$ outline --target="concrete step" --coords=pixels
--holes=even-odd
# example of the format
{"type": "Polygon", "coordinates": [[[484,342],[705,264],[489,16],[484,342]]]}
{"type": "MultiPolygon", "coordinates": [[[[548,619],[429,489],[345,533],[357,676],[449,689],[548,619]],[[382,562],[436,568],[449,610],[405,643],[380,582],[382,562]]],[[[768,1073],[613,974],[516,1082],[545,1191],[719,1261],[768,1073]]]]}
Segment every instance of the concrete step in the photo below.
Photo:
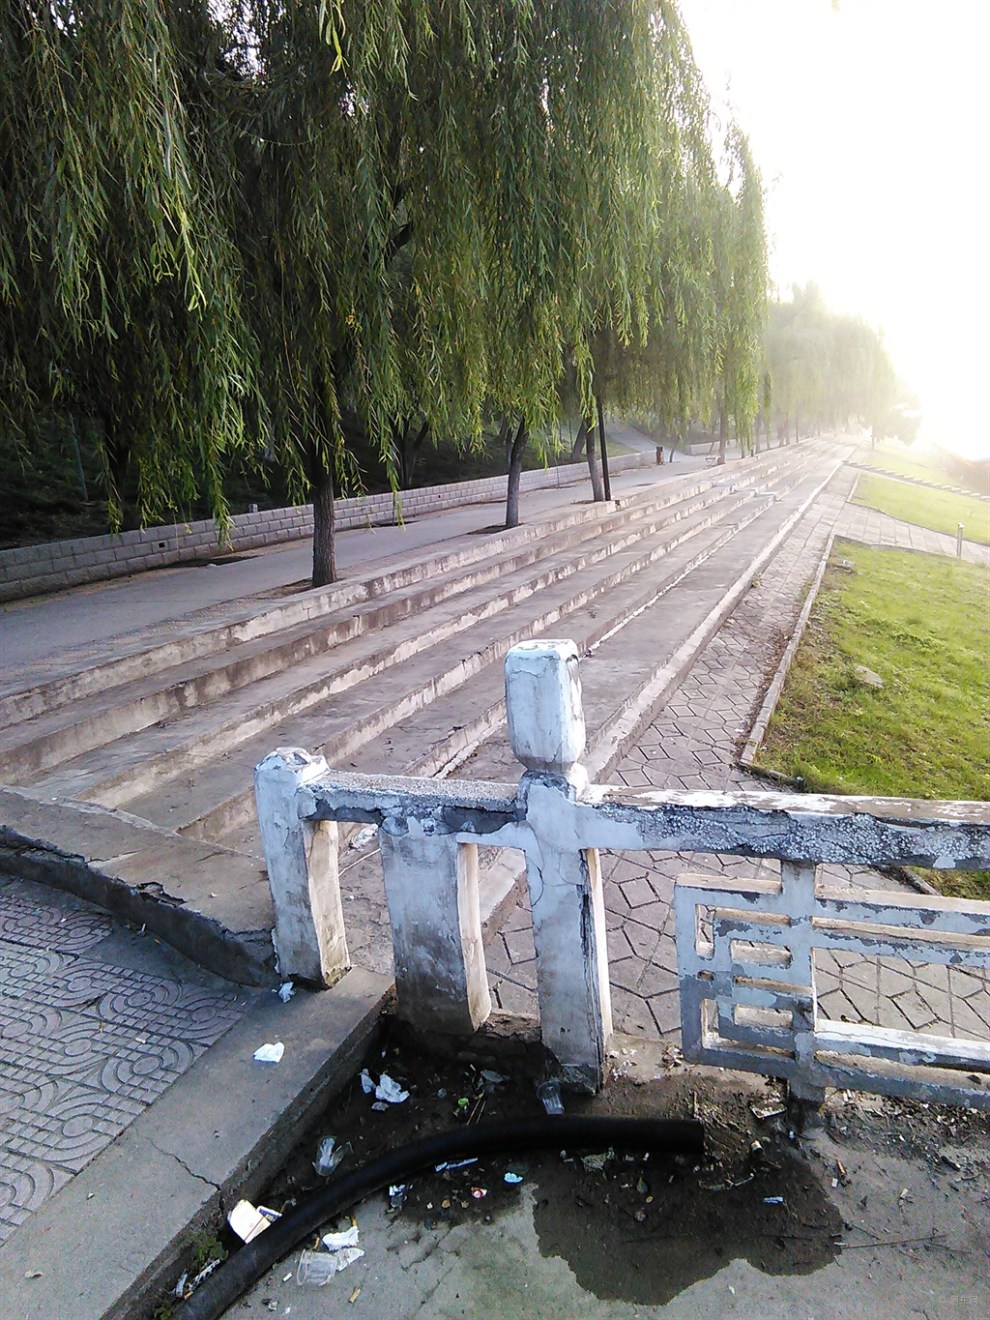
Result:
{"type": "MultiPolygon", "coordinates": [[[[725,498],[717,488],[645,513],[630,525],[550,555],[536,566],[527,552],[523,568],[513,568],[515,557],[501,558],[483,580],[458,593],[439,589],[429,598],[418,591],[379,614],[380,629],[354,628],[356,636],[338,642],[330,654],[319,653],[293,666],[260,678],[248,687],[223,690],[209,707],[197,707],[145,729],[63,761],[55,771],[24,774],[20,778],[58,796],[83,796],[112,806],[128,802],[203,760],[219,756],[255,734],[379,674],[471,624],[602,561],[614,557],[658,528],[676,527],[670,539],[704,524],[717,500],[724,511],[725,498]],[[499,590],[493,594],[489,578],[499,575],[499,590]]],[[[108,726],[115,724],[112,710],[105,716],[108,726]]],[[[100,716],[93,714],[86,719],[98,724],[100,716]]]]}
{"type": "MultiPolygon", "coordinates": [[[[623,564],[610,562],[598,581],[620,574],[603,592],[576,592],[578,574],[569,579],[570,609],[545,625],[552,634],[577,636],[592,654],[583,667],[593,775],[602,778],[634,728],[664,696],[733,604],[779,536],[779,523],[796,517],[802,505],[836,465],[825,448],[802,447],[802,464],[779,464],[762,489],[776,488],[776,501],[754,497],[753,490],[735,492],[737,508],[674,547],[666,546],[648,566],[622,577],[623,564]]],[[[37,788],[3,796],[19,801],[18,830],[6,832],[3,864],[18,873],[52,880],[51,870],[87,878],[87,895],[154,931],[211,968],[223,957],[224,974],[251,984],[270,983],[272,972],[270,940],[271,904],[263,869],[249,835],[249,817],[210,842],[173,832],[133,814],[87,804],[41,801],[37,788]]],[[[467,682],[452,685],[442,697],[408,711],[397,709],[376,740],[359,739],[352,759],[363,769],[462,774],[514,781],[520,772],[498,731],[501,720],[501,669],[494,654],[467,682]]],[[[374,856],[354,850],[344,869],[354,960],[372,968],[390,959],[379,885],[355,879],[374,866],[374,856]]],[[[518,857],[484,857],[483,901],[486,917],[496,913],[520,875],[518,857]]],[[[238,770],[240,794],[251,812],[250,777],[254,762],[279,742],[296,741],[315,750],[322,738],[282,738],[282,727],[270,730],[238,770]]],[[[188,787],[192,799],[211,790],[211,778],[225,773],[223,757],[188,787]]],[[[232,799],[228,786],[204,804],[213,811],[232,799]]],[[[363,712],[373,712],[376,680],[365,687],[363,712]]],[[[627,561],[656,547],[637,546],[614,557],[627,561]]],[[[514,620],[504,610],[495,635],[514,620]]],[[[3,800],[3,820],[12,820],[10,802],[3,800]]],[[[463,644],[455,660],[471,659],[463,644]]],[[[468,628],[446,646],[467,640],[468,628]]]]}
{"type": "MultiPolygon", "coordinates": [[[[337,764],[347,764],[363,744],[381,735],[400,720],[450,694],[491,665],[497,663],[512,644],[554,626],[586,603],[600,599],[610,621],[622,606],[608,602],[616,587],[673,553],[678,545],[706,532],[716,515],[706,511],[610,557],[606,573],[600,561],[560,576],[551,562],[538,579],[478,604],[476,615],[464,613],[458,600],[442,608],[446,618],[408,621],[406,628],[390,630],[389,648],[408,643],[397,655],[410,663],[378,666],[328,701],[287,713],[284,704],[262,720],[257,713],[236,726],[237,742],[230,740],[222,757],[190,768],[189,758],[184,758],[182,775],[149,792],[128,799],[128,809],[169,828],[207,838],[219,838],[253,815],[252,768],[274,745],[298,745],[321,749],[337,764]]],[[[723,514],[747,501],[743,494],[721,503],[723,514]]],[[[345,680],[356,672],[348,668],[345,680]]]]}
{"type": "MultiPolygon", "coordinates": [[[[398,620],[429,609],[441,601],[517,571],[566,548],[599,545],[610,535],[617,546],[667,520],[682,517],[700,502],[718,499],[719,486],[711,482],[692,482],[677,491],[643,497],[591,519],[564,518],[553,522],[539,541],[529,536],[522,546],[497,546],[480,562],[476,558],[485,546],[469,547],[476,562],[466,567],[460,554],[434,560],[424,586],[419,573],[415,582],[406,582],[408,571],[359,584],[367,600],[354,606],[354,589],[344,592],[345,603],[334,610],[286,627],[278,621],[297,616],[298,609],[266,612],[264,632],[236,641],[236,629],[227,625],[195,638],[200,654],[159,669],[166,648],[159,648],[149,660],[151,671],[133,680],[130,661],[121,665],[117,683],[108,672],[102,690],[0,730],[0,776],[8,782],[28,783],[45,769],[101,745],[210,702],[332,649],[348,639],[385,628],[398,620]]],[[[181,656],[186,648],[176,642],[176,655],[181,656]]]]}
{"type": "Polygon", "coordinates": [[[0,677],[0,729],[18,724],[93,695],[203,657],[222,654],[243,643],[304,624],[447,573],[456,573],[488,558],[541,541],[549,534],[577,528],[579,535],[593,535],[597,525],[616,516],[617,511],[655,499],[671,501],[715,482],[710,473],[696,473],[639,495],[626,496],[610,505],[588,503],[572,508],[548,520],[511,529],[446,552],[415,553],[377,565],[371,564],[363,574],[319,589],[303,589],[276,603],[252,598],[202,610],[170,622],[168,641],[162,643],[160,625],[119,636],[109,635],[99,646],[90,645],[46,659],[45,672],[55,671],[57,677],[24,686],[16,680],[9,686],[0,677]],[[105,657],[93,663],[94,650],[105,657]]]}
{"type": "MultiPolygon", "coordinates": [[[[366,565],[361,575],[318,590],[301,590],[284,599],[272,600],[270,592],[195,611],[169,621],[167,642],[161,642],[162,625],[155,625],[63,650],[38,662],[33,671],[45,679],[26,684],[19,669],[7,680],[0,674],[0,730],[106,690],[117,687],[205,656],[220,654],[248,640],[297,626],[444,573],[462,569],[498,553],[543,539],[552,530],[585,525],[590,527],[643,500],[679,498],[693,485],[725,484],[728,468],[667,477],[662,486],[640,494],[623,496],[611,505],[581,504],[544,521],[525,525],[441,554],[417,552],[366,565]]],[[[730,471],[743,477],[792,461],[791,454],[775,452],[735,463],[730,471]]]]}
{"type": "MultiPolygon", "coordinates": [[[[666,586],[700,563],[746,520],[737,512],[748,506],[750,491],[743,489],[719,501],[719,527],[709,514],[680,532],[667,528],[659,537],[610,558],[606,575],[594,568],[575,575],[566,594],[556,585],[547,588],[538,599],[498,612],[497,624],[484,622],[434,647],[417,667],[419,683],[411,688],[404,673],[393,687],[387,677],[377,680],[372,690],[352,689],[345,708],[314,709],[298,720],[281,721],[278,727],[232,751],[222,764],[205,767],[160,792],[131,800],[129,809],[185,833],[228,840],[254,838],[254,809],[249,780],[254,764],[275,745],[298,745],[322,751],[331,764],[372,771],[411,768],[400,750],[399,727],[414,720],[408,739],[419,748],[416,773],[434,774],[453,757],[470,749],[472,731],[485,732],[490,724],[489,706],[480,677],[489,669],[497,695],[501,689],[500,659],[514,643],[547,631],[574,636],[587,648],[666,586]],[[388,760],[370,763],[363,751],[376,740],[391,752],[388,760]],[[456,720],[447,720],[457,690],[464,694],[456,720]],[[590,609],[595,624],[586,631],[577,614],[590,609]],[[422,713],[443,698],[434,718],[422,713]],[[732,514],[737,518],[732,528],[719,528],[732,514]],[[427,735],[442,726],[444,735],[437,740],[427,735]]],[[[803,463],[778,479],[785,490],[801,478],[803,463]]],[[[767,500],[754,501],[753,517],[767,500]]]]}

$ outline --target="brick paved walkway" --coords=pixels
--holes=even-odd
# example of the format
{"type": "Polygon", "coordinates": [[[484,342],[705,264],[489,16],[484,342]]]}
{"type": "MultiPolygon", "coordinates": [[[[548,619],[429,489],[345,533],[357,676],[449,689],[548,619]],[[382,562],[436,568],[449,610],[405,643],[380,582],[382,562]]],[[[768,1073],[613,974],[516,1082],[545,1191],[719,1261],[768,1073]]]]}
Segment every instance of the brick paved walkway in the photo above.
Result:
{"type": "Polygon", "coordinates": [[[97,908],[30,882],[0,877],[0,1243],[106,1146],[239,1019],[247,1004],[244,993],[205,973],[151,939],[123,929],[97,908]]]}
{"type": "MultiPolygon", "coordinates": [[[[955,557],[957,538],[898,520],[882,512],[859,505],[847,504],[836,527],[839,534],[868,545],[887,546],[955,557]]],[[[962,558],[966,562],[990,566],[990,547],[964,540],[962,546],[962,558]]]]}
{"type": "MultiPolygon", "coordinates": [[[[847,469],[841,472],[696,662],[677,693],[612,777],[631,787],[700,789],[765,788],[765,783],[738,769],[736,760],[800,609],[804,591],[820,562],[831,530],[874,542],[955,555],[954,540],[845,503],[857,475],[847,469]]],[[[772,865],[741,858],[657,853],[602,855],[615,1029],[677,1042],[680,1029],[672,903],[675,878],[686,870],[713,872],[731,879],[757,875],[772,865]]],[[[822,1016],[904,1029],[926,1029],[984,1040],[990,1026],[990,988],[985,977],[934,965],[919,968],[897,959],[872,959],[850,954],[824,954],[815,965],[822,1016]]],[[[487,953],[494,999],[506,1011],[535,1013],[535,962],[528,906],[521,902],[487,953]]],[[[901,890],[903,886],[878,872],[823,866],[822,876],[830,885],[901,890]]]]}

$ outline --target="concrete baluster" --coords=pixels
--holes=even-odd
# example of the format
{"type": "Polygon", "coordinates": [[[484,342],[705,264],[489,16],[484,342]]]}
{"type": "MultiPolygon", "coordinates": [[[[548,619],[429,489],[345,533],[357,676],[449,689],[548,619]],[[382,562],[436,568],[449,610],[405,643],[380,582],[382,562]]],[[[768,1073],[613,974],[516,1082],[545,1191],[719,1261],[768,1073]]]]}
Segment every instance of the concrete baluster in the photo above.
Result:
{"type": "Polygon", "coordinates": [[[825,1090],[816,1079],[815,1034],[816,999],[813,944],[812,940],[817,868],[813,863],[781,861],[781,881],[790,923],[788,942],[790,954],[789,978],[795,986],[792,1030],[796,1072],[789,1082],[789,1093],[794,1099],[818,1106],[825,1100],[825,1090]]]}
{"type": "Polygon", "coordinates": [[[489,1017],[491,1006],[483,949],[478,888],[477,845],[459,843],[451,835],[434,833],[431,820],[387,819],[378,830],[393,943],[398,1015],[423,1030],[441,1030],[456,1034],[472,1032],[489,1017]]]}
{"type": "Polygon", "coordinates": [[[297,748],[281,748],[270,754],[255,769],[255,787],[258,815],[275,915],[274,942],[280,976],[330,986],[350,967],[338,879],[338,827],[335,822],[299,820],[297,790],[328,773],[326,760],[297,748]]]}
{"type": "Polygon", "coordinates": [[[580,760],[586,744],[577,650],[572,641],[534,641],[514,647],[506,655],[505,672],[509,735],[514,752],[526,768],[520,787],[531,841],[526,846],[527,875],[531,901],[543,1043],[556,1061],[563,1082],[595,1091],[605,1082],[607,1053],[612,1031],[602,884],[597,850],[581,849],[568,842],[562,802],[579,796],[589,781],[580,760]]]}

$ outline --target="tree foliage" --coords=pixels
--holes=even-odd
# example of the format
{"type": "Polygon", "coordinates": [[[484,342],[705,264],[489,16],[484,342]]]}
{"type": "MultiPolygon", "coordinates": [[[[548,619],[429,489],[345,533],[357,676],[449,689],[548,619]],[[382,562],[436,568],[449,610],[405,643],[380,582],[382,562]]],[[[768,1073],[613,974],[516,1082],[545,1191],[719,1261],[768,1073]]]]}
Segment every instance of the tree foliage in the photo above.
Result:
{"type": "Polygon", "coordinates": [[[204,491],[216,515],[224,517],[223,472],[233,456],[273,455],[315,507],[314,583],[333,578],[333,490],[354,479],[354,437],[367,436],[396,480],[403,447],[431,433],[477,439],[484,415],[511,417],[513,435],[541,434],[556,419],[564,380],[587,418],[603,395],[617,406],[648,397],[671,420],[711,405],[716,389],[741,426],[752,413],[751,329],[763,313],[762,220],[758,179],[741,135],[731,135],[729,184],[718,183],[705,92],[673,0],[491,0],[225,0],[13,0],[0,11],[0,427],[28,441],[39,416],[73,409],[101,419],[110,500],[119,518],[124,474],[137,473],[141,518],[162,518],[204,491]]]}
{"type": "Polygon", "coordinates": [[[804,425],[818,428],[844,426],[854,420],[870,426],[879,426],[895,401],[898,389],[892,365],[880,336],[860,319],[830,312],[815,284],[794,288],[790,300],[771,302],[767,335],[767,361],[772,383],[773,407],[783,427],[804,425]]]}
{"type": "Polygon", "coordinates": [[[202,110],[209,93],[206,43],[212,28],[197,5],[139,0],[100,4],[92,0],[20,0],[0,8],[0,426],[27,444],[39,419],[58,409],[78,409],[102,419],[111,503],[128,456],[138,471],[141,515],[151,520],[203,488],[221,515],[224,508],[220,479],[225,455],[244,441],[244,401],[252,392],[255,353],[245,312],[240,274],[210,158],[215,116],[202,110]]]}

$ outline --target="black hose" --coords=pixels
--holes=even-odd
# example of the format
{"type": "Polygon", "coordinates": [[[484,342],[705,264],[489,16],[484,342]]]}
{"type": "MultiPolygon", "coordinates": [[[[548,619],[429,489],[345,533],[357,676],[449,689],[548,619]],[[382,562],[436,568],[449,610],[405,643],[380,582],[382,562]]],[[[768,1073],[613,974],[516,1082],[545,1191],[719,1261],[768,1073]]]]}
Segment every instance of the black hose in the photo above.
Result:
{"type": "Polygon", "coordinates": [[[216,1320],[282,1257],[325,1224],[382,1187],[403,1182],[423,1168],[458,1159],[539,1150],[616,1147],[700,1156],[704,1148],[703,1127],[699,1121],[569,1116],[545,1117],[511,1120],[464,1127],[421,1140],[373,1160],[315,1192],[230,1257],[224,1265],[207,1278],[193,1296],[176,1310],[173,1320],[216,1320]]]}

